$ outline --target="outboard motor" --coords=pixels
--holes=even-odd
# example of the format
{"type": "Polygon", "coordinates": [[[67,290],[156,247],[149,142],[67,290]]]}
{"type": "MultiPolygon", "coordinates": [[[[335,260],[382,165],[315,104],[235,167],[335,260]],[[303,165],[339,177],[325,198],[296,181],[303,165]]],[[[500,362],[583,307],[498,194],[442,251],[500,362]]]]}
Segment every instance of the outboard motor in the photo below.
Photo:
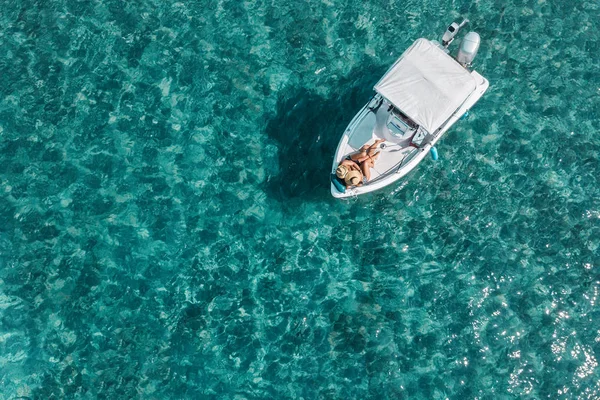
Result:
{"type": "Polygon", "coordinates": [[[456,59],[459,63],[465,67],[469,67],[477,54],[480,44],[480,36],[475,32],[470,32],[466,34],[461,43],[459,49],[456,59]]]}
{"type": "Polygon", "coordinates": [[[442,39],[442,45],[447,48],[452,41],[453,41],[455,37],[458,33],[460,29],[466,25],[469,21],[468,19],[464,19],[461,23],[460,26],[458,23],[454,22],[450,25],[444,33],[442,39]]]}

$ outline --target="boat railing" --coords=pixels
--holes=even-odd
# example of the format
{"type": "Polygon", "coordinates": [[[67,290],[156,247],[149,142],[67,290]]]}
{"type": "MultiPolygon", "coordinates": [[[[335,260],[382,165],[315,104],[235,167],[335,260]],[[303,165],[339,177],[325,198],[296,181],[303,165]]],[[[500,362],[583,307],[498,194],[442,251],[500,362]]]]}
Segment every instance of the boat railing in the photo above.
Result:
{"type": "Polygon", "coordinates": [[[369,181],[367,185],[378,182],[387,177],[395,174],[400,172],[400,170],[416,157],[419,153],[418,148],[414,148],[409,152],[405,153],[400,161],[390,168],[384,173],[369,181]]]}

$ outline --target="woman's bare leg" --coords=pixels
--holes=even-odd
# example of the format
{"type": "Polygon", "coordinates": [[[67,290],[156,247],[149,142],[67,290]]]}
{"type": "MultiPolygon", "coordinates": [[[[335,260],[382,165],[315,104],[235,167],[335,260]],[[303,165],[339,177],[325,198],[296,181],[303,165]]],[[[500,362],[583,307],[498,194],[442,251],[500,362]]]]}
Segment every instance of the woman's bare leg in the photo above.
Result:
{"type": "Polygon", "coordinates": [[[351,160],[355,161],[359,163],[365,160],[368,156],[366,150],[365,150],[358,153],[356,153],[350,156],[351,160]]]}
{"type": "Polygon", "coordinates": [[[361,164],[361,169],[363,174],[366,178],[366,181],[369,182],[371,176],[370,169],[373,165],[373,163],[368,160],[361,164]]]}
{"type": "Polygon", "coordinates": [[[377,160],[378,159],[380,155],[380,151],[371,151],[373,152],[369,153],[369,159],[373,161],[373,162],[377,160]]]}
{"type": "Polygon", "coordinates": [[[377,154],[376,151],[377,148],[380,143],[386,141],[383,139],[378,139],[371,145],[365,144],[360,148],[359,153],[354,154],[349,157],[355,162],[361,163],[377,154]]]}
{"type": "Polygon", "coordinates": [[[369,144],[364,144],[359,150],[359,152],[354,154],[350,156],[351,159],[360,163],[360,162],[364,161],[367,157],[367,152],[370,148],[369,144]]]}
{"type": "Polygon", "coordinates": [[[377,139],[372,145],[368,147],[368,151],[372,151],[376,150],[380,143],[384,142],[386,140],[384,139],[377,139]]]}

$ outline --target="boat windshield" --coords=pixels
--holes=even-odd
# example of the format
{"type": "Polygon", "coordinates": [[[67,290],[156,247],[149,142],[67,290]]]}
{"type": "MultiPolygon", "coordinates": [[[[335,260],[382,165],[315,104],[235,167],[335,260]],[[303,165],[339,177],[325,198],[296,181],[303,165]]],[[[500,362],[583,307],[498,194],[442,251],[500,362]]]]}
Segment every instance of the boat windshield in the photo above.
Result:
{"type": "Polygon", "coordinates": [[[413,137],[412,140],[411,144],[416,147],[420,148],[427,144],[430,141],[425,139],[429,136],[429,133],[424,129],[420,128],[413,137]]]}
{"type": "Polygon", "coordinates": [[[392,113],[396,119],[400,120],[402,124],[406,125],[412,129],[414,129],[418,128],[418,124],[417,124],[397,108],[394,108],[392,113]]]}
{"type": "Polygon", "coordinates": [[[388,123],[388,127],[392,134],[400,137],[404,135],[410,128],[407,124],[397,117],[392,117],[388,123]]]}

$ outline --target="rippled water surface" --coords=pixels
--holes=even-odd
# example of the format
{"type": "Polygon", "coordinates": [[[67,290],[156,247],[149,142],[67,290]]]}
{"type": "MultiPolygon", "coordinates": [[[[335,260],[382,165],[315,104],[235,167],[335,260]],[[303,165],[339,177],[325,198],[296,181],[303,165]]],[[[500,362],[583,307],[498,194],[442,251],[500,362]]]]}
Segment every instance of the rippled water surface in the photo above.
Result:
{"type": "Polygon", "coordinates": [[[600,398],[600,71],[600,4],[595,1],[337,1],[284,2],[250,1],[18,1],[3,1],[0,17],[0,366],[0,399],[184,399],[397,399],[600,398]],[[400,184],[350,201],[334,200],[329,193],[328,173],[338,139],[355,112],[370,98],[372,86],[396,58],[418,37],[439,38],[448,23],[465,15],[483,42],[474,65],[492,85],[468,118],[453,127],[439,144],[440,161],[426,160],[400,184]]]}

